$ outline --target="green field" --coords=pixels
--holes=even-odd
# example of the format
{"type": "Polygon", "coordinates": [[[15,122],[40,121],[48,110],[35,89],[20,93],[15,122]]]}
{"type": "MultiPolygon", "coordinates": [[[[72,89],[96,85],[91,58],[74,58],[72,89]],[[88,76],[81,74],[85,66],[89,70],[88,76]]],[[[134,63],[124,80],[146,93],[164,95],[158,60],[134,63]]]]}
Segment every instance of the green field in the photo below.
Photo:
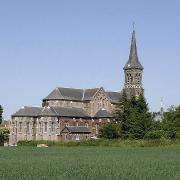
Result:
{"type": "Polygon", "coordinates": [[[22,147],[15,148],[13,147],[2,148],[0,150],[0,180],[13,180],[18,179],[27,180],[49,180],[54,179],[61,180],[65,179],[72,180],[87,180],[91,179],[104,180],[135,180],[180,180],[180,148],[171,147],[167,148],[126,148],[104,147],[52,147],[48,148],[22,147]]]}

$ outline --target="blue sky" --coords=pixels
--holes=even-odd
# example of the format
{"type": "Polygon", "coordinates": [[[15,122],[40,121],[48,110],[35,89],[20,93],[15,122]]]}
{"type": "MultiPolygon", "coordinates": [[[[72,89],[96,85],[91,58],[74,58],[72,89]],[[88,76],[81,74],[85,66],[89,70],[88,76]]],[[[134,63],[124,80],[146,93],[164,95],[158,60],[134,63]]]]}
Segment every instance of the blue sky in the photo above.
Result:
{"type": "Polygon", "coordinates": [[[0,92],[0,103],[4,108],[4,117],[7,118],[21,107],[25,105],[40,106],[42,98],[49,94],[55,87],[59,86],[79,88],[90,88],[103,86],[106,90],[119,91],[123,88],[124,78],[123,67],[128,60],[132,27],[132,21],[135,21],[135,26],[139,58],[144,67],[144,81],[145,95],[149,104],[150,110],[154,111],[159,110],[160,106],[161,96],[164,100],[164,106],[167,107],[173,104],[180,104],[179,94],[180,90],[180,85],[179,81],[180,73],[180,13],[179,9],[180,5],[180,0],[153,0],[149,1],[139,0],[68,0],[33,0],[29,1],[21,0],[10,0],[4,1],[0,0],[0,75],[1,79],[0,92]]]}

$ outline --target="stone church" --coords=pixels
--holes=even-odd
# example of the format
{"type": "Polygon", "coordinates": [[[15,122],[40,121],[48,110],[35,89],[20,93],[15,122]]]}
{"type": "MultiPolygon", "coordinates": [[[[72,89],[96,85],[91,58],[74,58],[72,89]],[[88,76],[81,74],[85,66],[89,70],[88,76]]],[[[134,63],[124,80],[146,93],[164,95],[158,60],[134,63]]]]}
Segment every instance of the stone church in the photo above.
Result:
{"type": "MultiPolygon", "coordinates": [[[[42,101],[42,107],[37,107],[25,106],[20,109],[15,113],[12,116],[10,134],[10,144],[15,144],[21,140],[41,140],[64,141],[75,141],[88,139],[93,138],[97,138],[98,134],[98,128],[103,125],[111,122],[112,118],[112,113],[115,109],[116,105],[121,97],[121,92],[116,92],[106,91],[103,87],[90,89],[79,89],[71,88],[57,87],[46,97],[42,101]]],[[[125,81],[124,85],[124,89],[127,94],[127,97],[136,96],[143,92],[142,82],[142,78],[143,68],[138,58],[136,44],[135,31],[133,31],[132,35],[130,53],[128,61],[124,67],[125,81]]]]}

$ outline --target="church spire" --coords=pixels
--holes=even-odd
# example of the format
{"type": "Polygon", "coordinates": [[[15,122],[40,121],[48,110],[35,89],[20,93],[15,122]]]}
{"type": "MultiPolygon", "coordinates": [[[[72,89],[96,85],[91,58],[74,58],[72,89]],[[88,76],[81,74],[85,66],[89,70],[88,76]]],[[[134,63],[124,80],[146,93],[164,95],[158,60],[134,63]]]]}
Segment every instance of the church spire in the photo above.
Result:
{"type": "Polygon", "coordinates": [[[138,69],[143,70],[143,67],[139,61],[137,53],[136,41],[135,34],[135,30],[133,30],[132,34],[131,45],[129,59],[124,68],[124,70],[133,69],[138,69]]]}
{"type": "Polygon", "coordinates": [[[135,30],[133,30],[131,44],[129,59],[124,68],[125,78],[125,82],[124,86],[125,90],[126,93],[128,98],[130,98],[133,96],[137,97],[141,94],[142,94],[144,90],[143,91],[142,78],[143,68],[140,62],[139,61],[137,53],[136,41],[135,34],[135,30]]]}

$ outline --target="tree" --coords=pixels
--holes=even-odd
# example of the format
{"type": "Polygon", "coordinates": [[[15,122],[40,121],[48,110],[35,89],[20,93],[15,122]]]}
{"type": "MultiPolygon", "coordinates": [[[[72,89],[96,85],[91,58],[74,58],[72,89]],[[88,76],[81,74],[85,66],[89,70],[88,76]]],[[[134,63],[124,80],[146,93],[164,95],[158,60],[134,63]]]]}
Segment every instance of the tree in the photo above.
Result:
{"type": "Polygon", "coordinates": [[[2,122],[3,118],[2,117],[3,109],[1,105],[0,106],[0,125],[2,122]]]}
{"type": "Polygon", "coordinates": [[[123,90],[122,96],[119,101],[116,107],[116,109],[113,115],[115,120],[115,122],[117,122],[121,128],[121,138],[125,138],[128,137],[128,133],[130,128],[129,124],[130,125],[128,117],[129,117],[130,113],[130,103],[128,99],[127,98],[125,90],[123,90]]]}
{"type": "Polygon", "coordinates": [[[127,99],[127,97],[125,91],[123,91],[123,93],[122,97],[119,102],[116,108],[114,115],[115,120],[120,123],[121,127],[121,137],[124,138],[140,139],[144,138],[145,134],[150,130],[152,122],[151,114],[148,111],[148,105],[142,93],[138,98],[136,97],[132,97],[131,99],[127,99]]]}
{"type": "Polygon", "coordinates": [[[4,145],[4,143],[9,141],[9,133],[10,133],[8,129],[4,128],[5,129],[0,129],[0,145],[4,145]]]}
{"type": "Polygon", "coordinates": [[[130,114],[128,118],[129,118],[130,128],[129,133],[129,137],[132,138],[140,139],[144,138],[145,134],[149,131],[152,123],[151,115],[148,111],[148,106],[145,99],[143,95],[141,94],[138,98],[134,97],[130,100],[130,114]]]}
{"type": "Polygon", "coordinates": [[[162,123],[163,129],[165,132],[167,137],[172,139],[177,138],[179,138],[180,132],[180,104],[178,107],[171,109],[173,108],[169,108],[169,111],[164,113],[164,119],[162,123]]]}
{"type": "Polygon", "coordinates": [[[120,126],[119,128],[118,124],[114,123],[109,123],[111,124],[107,124],[103,126],[99,129],[99,137],[101,138],[110,139],[114,139],[119,137],[120,133],[120,126]]]}

